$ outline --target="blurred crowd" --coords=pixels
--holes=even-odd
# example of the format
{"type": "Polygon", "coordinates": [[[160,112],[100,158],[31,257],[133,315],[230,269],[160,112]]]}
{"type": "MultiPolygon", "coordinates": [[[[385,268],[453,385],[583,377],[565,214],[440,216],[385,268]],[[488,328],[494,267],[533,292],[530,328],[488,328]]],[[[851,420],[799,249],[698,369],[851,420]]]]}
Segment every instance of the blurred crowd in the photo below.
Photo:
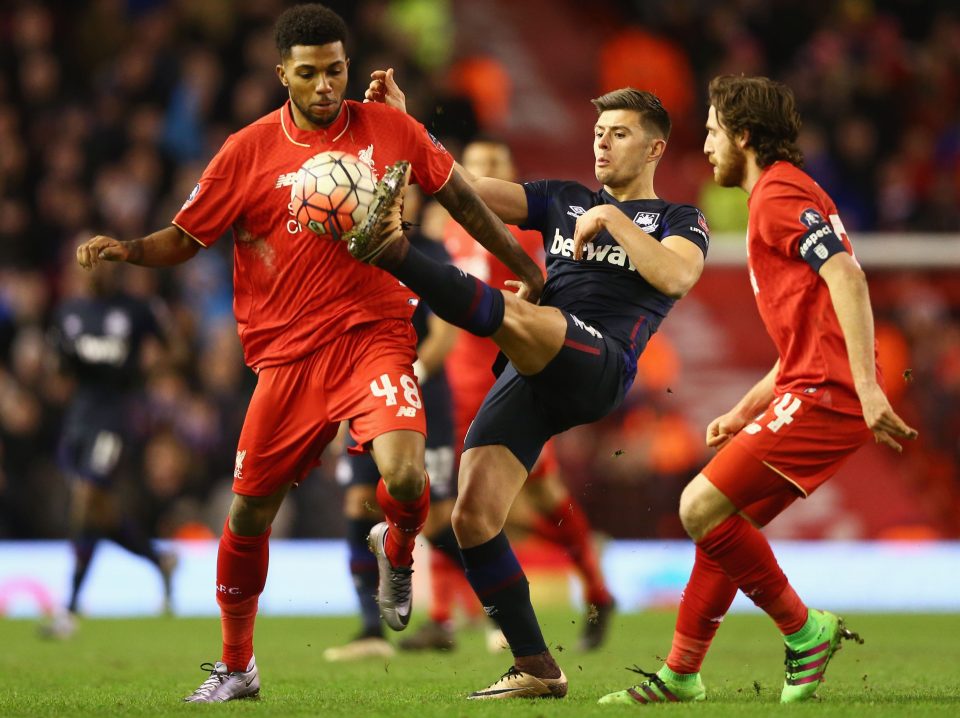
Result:
{"type": "MultiPolygon", "coordinates": [[[[82,290],[72,260],[77,241],[101,233],[129,240],[167,225],[226,136],[281,104],[286,97],[276,77],[272,21],[288,3],[281,0],[91,0],[84,3],[14,0],[0,8],[0,537],[41,538],[65,535],[67,486],[54,461],[59,424],[72,385],[51,369],[47,324],[57,302],[82,290]]],[[[792,2],[664,0],[606,2],[605,22],[615,24],[600,53],[592,95],[619,83],[641,85],[645,71],[678,78],[676,96],[664,97],[678,122],[678,176],[688,155],[702,180],[702,96],[708,76],[722,71],[772,74],[795,88],[805,119],[803,145],[811,172],[838,201],[849,229],[960,232],[960,19],[953,2],[792,2]]],[[[140,409],[131,428],[138,440],[127,462],[127,504],[161,536],[206,536],[217,532],[228,500],[237,435],[254,377],[243,365],[232,314],[232,245],[228,237],[181,267],[161,271],[130,268],[123,275],[127,292],[152,300],[166,319],[168,340],[146,375],[140,409]]],[[[497,132],[510,108],[495,83],[511,74],[503,60],[458,53],[459,39],[470,28],[456,27],[456,0],[343,0],[327,3],[344,16],[353,33],[350,97],[360,97],[370,69],[393,65],[404,80],[412,110],[454,150],[479,132],[497,132]]],[[[670,381],[662,376],[606,426],[592,453],[563,449],[574,474],[621,475],[618,486],[641,474],[647,487],[639,501],[662,518],[651,523],[653,535],[677,535],[673,511],[679,489],[702,458],[699,428],[657,405],[670,381]],[[612,465],[601,458],[629,445],[629,459],[612,465]]],[[[328,462],[295,493],[291,509],[275,526],[276,535],[330,536],[341,530],[339,493],[328,462]]],[[[940,397],[960,395],[958,302],[940,301],[938,342],[954,338],[929,361],[948,377],[940,397]]],[[[706,191],[699,199],[716,230],[742,228],[744,198],[706,191]]],[[[926,419],[942,431],[957,426],[957,405],[932,401],[926,419]]],[[[938,444],[956,481],[957,433],[948,431],[938,444]]]]}

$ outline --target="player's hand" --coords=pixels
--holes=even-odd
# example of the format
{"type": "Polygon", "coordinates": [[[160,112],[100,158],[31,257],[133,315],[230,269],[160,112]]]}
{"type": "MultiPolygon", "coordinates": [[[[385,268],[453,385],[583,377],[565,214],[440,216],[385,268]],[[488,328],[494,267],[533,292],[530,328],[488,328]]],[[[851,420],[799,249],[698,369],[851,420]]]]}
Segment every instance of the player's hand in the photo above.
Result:
{"type": "Polygon", "coordinates": [[[89,270],[96,266],[101,260],[121,262],[128,258],[129,252],[124,243],[108,236],[99,235],[79,245],[76,251],[77,260],[82,268],[89,270]]]}
{"type": "Polygon", "coordinates": [[[584,245],[591,242],[605,227],[605,220],[606,206],[597,205],[578,217],[576,221],[573,240],[573,255],[575,260],[580,261],[583,257],[584,245]]]}
{"type": "Polygon", "coordinates": [[[519,299],[536,303],[539,298],[539,293],[527,283],[517,280],[505,280],[505,285],[510,288],[519,299]],[[536,294],[536,298],[532,297],[536,294]]]}
{"type": "Polygon", "coordinates": [[[917,438],[918,432],[906,424],[894,411],[879,385],[874,384],[859,394],[865,422],[873,433],[876,441],[889,447],[900,453],[904,447],[893,437],[912,440],[917,438]]]}
{"type": "Polygon", "coordinates": [[[376,70],[371,73],[371,80],[364,94],[364,102],[377,102],[382,103],[406,113],[405,95],[394,79],[394,71],[392,67],[385,70],[376,70]]]}
{"type": "Polygon", "coordinates": [[[706,429],[706,446],[719,450],[743,428],[748,423],[746,418],[742,417],[739,413],[732,411],[712,420],[706,429]]]}

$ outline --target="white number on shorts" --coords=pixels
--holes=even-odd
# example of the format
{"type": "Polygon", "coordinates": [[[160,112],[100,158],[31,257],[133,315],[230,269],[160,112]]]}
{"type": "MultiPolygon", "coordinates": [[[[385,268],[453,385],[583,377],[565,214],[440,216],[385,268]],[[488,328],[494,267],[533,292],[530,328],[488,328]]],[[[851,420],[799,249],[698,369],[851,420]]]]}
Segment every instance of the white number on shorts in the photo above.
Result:
{"type": "Polygon", "coordinates": [[[396,396],[398,389],[392,383],[388,375],[383,373],[379,380],[383,386],[378,385],[377,380],[371,381],[370,388],[374,397],[385,397],[386,406],[392,406],[397,404],[396,396]]]}
{"type": "MultiPolygon", "coordinates": [[[[393,406],[397,404],[397,394],[400,390],[392,382],[387,374],[382,374],[378,379],[371,382],[370,387],[372,394],[376,397],[384,397],[386,406],[393,406]]],[[[422,408],[422,404],[417,383],[411,376],[401,375],[400,384],[403,391],[403,398],[406,404],[416,409],[422,408]]]]}
{"type": "Polygon", "coordinates": [[[793,398],[791,393],[787,393],[772,407],[776,418],[767,424],[767,428],[776,433],[782,427],[793,422],[793,414],[801,407],[801,402],[799,398],[793,398]]]}
{"type": "Polygon", "coordinates": [[[417,383],[410,377],[406,375],[401,375],[400,383],[404,391],[404,398],[407,404],[419,410],[422,406],[417,383]]]}

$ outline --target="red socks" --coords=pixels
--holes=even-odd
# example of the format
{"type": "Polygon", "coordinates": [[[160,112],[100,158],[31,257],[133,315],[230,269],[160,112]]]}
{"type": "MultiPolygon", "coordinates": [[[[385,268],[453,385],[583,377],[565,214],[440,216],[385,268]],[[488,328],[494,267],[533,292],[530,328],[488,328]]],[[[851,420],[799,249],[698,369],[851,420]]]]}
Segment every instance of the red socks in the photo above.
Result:
{"type": "Polygon", "coordinates": [[[805,624],[808,613],[807,608],[792,589],[777,562],[768,542],[761,532],[740,515],[734,514],[711,531],[698,543],[698,547],[720,566],[731,580],[760,608],[769,614],[784,635],[796,632],[805,624]]]}
{"type": "Polygon", "coordinates": [[[385,542],[385,553],[394,567],[412,565],[412,554],[416,537],[421,531],[426,520],[430,505],[429,478],[426,476],[423,492],[417,499],[410,501],[399,501],[390,495],[383,479],[378,482],[376,493],[378,502],[385,514],[389,527],[385,542]]]}
{"type": "Polygon", "coordinates": [[[540,517],[534,522],[533,529],[540,536],[563,547],[579,571],[585,583],[585,602],[597,605],[607,605],[612,602],[612,597],[606,587],[600,567],[599,559],[591,541],[591,529],[588,519],[580,506],[573,497],[569,496],[558,504],[550,513],[540,517]]]}
{"type": "Polygon", "coordinates": [[[687,674],[699,672],[705,656],[715,635],[737,592],[737,587],[727,576],[721,567],[698,546],[695,561],[690,578],[681,598],[671,650],[665,663],[674,673],[687,674]]]}
{"type": "Polygon", "coordinates": [[[229,529],[229,518],[224,527],[219,546],[217,565],[217,601],[221,610],[223,645],[222,660],[231,671],[245,671],[253,654],[253,635],[259,597],[265,585],[269,558],[268,541],[270,529],[256,537],[238,536],[229,529]]]}

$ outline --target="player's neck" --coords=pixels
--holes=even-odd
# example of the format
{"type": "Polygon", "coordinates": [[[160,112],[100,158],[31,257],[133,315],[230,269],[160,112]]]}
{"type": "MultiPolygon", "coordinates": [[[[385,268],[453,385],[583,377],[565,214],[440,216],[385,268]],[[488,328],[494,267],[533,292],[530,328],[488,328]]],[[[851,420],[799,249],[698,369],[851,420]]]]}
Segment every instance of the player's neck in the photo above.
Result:
{"type": "Polygon", "coordinates": [[[752,192],[754,187],[759,180],[764,170],[759,167],[754,157],[748,154],[746,160],[744,178],[740,186],[749,196],[752,192]]]}
{"type": "Polygon", "coordinates": [[[654,191],[652,177],[641,176],[637,178],[632,182],[626,185],[617,187],[612,187],[608,185],[604,185],[604,190],[616,200],[620,202],[649,199],[659,199],[654,191]]]}
{"type": "Polygon", "coordinates": [[[316,123],[308,119],[300,110],[294,102],[289,103],[294,124],[299,129],[305,131],[316,131],[328,129],[331,126],[339,119],[344,111],[344,106],[342,102],[338,112],[335,117],[325,124],[316,123]]]}

